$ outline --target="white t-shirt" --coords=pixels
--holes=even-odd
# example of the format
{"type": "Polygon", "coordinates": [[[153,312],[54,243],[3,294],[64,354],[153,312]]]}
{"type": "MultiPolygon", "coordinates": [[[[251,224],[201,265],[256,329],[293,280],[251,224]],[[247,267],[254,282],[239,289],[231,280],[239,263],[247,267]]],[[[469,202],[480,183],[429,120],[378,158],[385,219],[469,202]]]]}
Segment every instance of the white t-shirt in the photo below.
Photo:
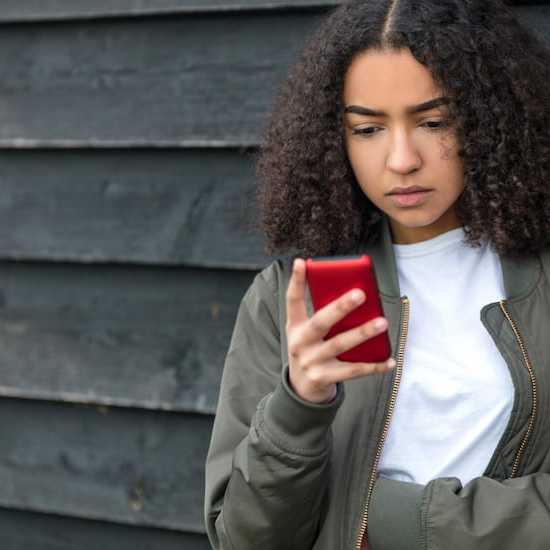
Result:
{"type": "Polygon", "coordinates": [[[514,399],[514,389],[509,370],[490,335],[481,323],[480,312],[483,306],[500,300],[505,296],[500,262],[497,254],[487,245],[474,249],[464,243],[464,231],[459,227],[430,240],[410,245],[394,245],[401,293],[410,299],[410,317],[403,373],[393,416],[381,459],[379,473],[387,478],[424,484],[437,477],[458,477],[463,483],[482,475],[509,421],[514,399]]]}

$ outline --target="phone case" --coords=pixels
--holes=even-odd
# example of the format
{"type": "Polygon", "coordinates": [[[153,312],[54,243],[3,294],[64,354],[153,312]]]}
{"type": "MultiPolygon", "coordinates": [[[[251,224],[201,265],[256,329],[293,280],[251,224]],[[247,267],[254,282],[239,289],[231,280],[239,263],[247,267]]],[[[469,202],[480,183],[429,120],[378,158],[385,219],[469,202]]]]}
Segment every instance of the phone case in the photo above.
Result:
{"type": "MultiPolygon", "coordinates": [[[[306,262],[306,275],[314,308],[316,311],[324,307],[347,292],[355,288],[365,291],[366,301],[333,326],[324,339],[329,339],[335,335],[353,328],[379,316],[384,316],[382,305],[380,300],[373,262],[368,255],[351,257],[340,257],[315,259],[310,258],[306,262]]],[[[384,362],[391,356],[391,347],[387,331],[386,331],[337,356],[340,360],[351,362],[384,362]]]]}

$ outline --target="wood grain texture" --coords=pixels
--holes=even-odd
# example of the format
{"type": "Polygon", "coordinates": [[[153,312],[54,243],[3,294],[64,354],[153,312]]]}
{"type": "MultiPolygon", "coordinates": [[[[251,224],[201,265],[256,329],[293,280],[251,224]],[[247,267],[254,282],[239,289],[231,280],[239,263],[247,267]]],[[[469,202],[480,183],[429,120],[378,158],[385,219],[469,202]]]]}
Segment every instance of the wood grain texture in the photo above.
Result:
{"type": "Polygon", "coordinates": [[[0,399],[0,412],[2,419],[2,447],[0,451],[0,507],[150,527],[155,527],[200,534],[204,533],[203,519],[204,467],[213,419],[205,416],[79,406],[8,399],[0,399]]]}
{"type": "Polygon", "coordinates": [[[0,151],[0,258],[57,261],[106,262],[223,267],[257,270],[272,261],[264,254],[255,198],[254,159],[252,155],[232,150],[94,151],[0,151]]]}
{"type": "Polygon", "coordinates": [[[0,395],[5,396],[193,412],[209,414],[214,412],[224,359],[229,343],[239,302],[254,275],[248,272],[230,271],[148,269],[136,267],[99,267],[40,264],[17,264],[0,264],[0,395]]]}
{"type": "MultiPolygon", "coordinates": [[[[245,12],[241,14],[221,13],[173,17],[6,25],[0,35],[0,95],[3,101],[0,111],[0,147],[19,148],[53,147],[60,148],[91,147],[203,147],[254,146],[259,144],[275,95],[308,35],[319,20],[320,15],[302,12],[245,12]],[[17,52],[17,63],[13,63],[13,52],[17,52]]],[[[550,6],[530,6],[519,11],[548,36],[550,26],[550,6]]]]}
{"type": "Polygon", "coordinates": [[[193,534],[160,529],[137,527],[97,521],[83,520],[68,517],[4,509],[0,509],[0,547],[5,550],[171,550],[212,550],[205,535],[193,534]]]}
{"type": "Polygon", "coordinates": [[[252,13],[236,16],[219,14],[133,20],[7,25],[0,34],[0,146],[33,148],[41,146],[62,147],[137,147],[253,146],[259,142],[269,108],[280,83],[316,18],[310,14],[296,13],[292,15],[252,13]],[[17,63],[13,63],[13,52],[17,52],[17,63]]]}
{"type": "MultiPolygon", "coordinates": [[[[240,12],[251,10],[295,10],[316,8],[321,9],[336,7],[344,2],[340,0],[113,0],[96,0],[92,2],[85,0],[50,0],[46,3],[41,0],[27,0],[22,3],[15,0],[4,0],[0,17],[0,22],[10,22],[77,19],[113,17],[145,17],[155,15],[234,11],[240,12]]],[[[550,0],[513,0],[515,5],[550,5],[550,0]]]]}
{"type": "Polygon", "coordinates": [[[85,0],[49,0],[45,2],[41,0],[27,0],[20,2],[13,0],[4,0],[2,4],[2,10],[0,14],[0,22],[10,22],[118,17],[145,17],[154,15],[179,14],[188,14],[210,12],[240,12],[252,10],[293,10],[334,7],[342,3],[337,0],[113,0],[96,0],[92,2],[85,0]]]}

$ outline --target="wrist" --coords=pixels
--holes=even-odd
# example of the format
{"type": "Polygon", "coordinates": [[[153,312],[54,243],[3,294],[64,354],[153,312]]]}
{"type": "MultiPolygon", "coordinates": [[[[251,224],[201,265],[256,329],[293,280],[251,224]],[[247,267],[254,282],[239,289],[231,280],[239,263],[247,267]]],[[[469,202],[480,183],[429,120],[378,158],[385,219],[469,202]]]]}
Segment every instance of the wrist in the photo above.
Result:
{"type": "Polygon", "coordinates": [[[289,450],[295,452],[299,449],[319,453],[325,452],[330,438],[330,427],[338,410],[344,399],[344,389],[342,385],[338,384],[336,398],[331,403],[312,403],[301,398],[290,386],[288,372],[288,367],[285,367],[281,382],[262,404],[259,419],[272,435],[274,440],[278,440],[289,450]]]}
{"type": "Polygon", "coordinates": [[[292,371],[289,371],[288,383],[291,390],[301,399],[310,403],[317,404],[326,404],[331,402],[337,397],[337,385],[333,384],[325,388],[320,389],[318,388],[314,389],[305,387],[305,384],[295,383],[292,378],[292,371]]]}

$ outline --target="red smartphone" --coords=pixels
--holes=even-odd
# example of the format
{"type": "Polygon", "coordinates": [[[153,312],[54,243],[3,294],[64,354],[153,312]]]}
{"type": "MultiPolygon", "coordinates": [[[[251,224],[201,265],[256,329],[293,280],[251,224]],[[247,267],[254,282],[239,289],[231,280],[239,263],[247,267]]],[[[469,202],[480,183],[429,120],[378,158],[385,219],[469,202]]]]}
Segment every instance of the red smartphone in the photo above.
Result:
{"type": "MultiPolygon", "coordinates": [[[[367,299],[359,306],[333,326],[324,339],[329,339],[337,334],[351,329],[377,317],[384,316],[372,260],[368,255],[360,256],[311,259],[306,259],[306,275],[314,308],[317,311],[349,291],[356,288],[363,290],[367,299]]],[[[337,359],[350,362],[383,362],[390,358],[391,348],[388,332],[384,332],[339,355],[337,359]]]]}

